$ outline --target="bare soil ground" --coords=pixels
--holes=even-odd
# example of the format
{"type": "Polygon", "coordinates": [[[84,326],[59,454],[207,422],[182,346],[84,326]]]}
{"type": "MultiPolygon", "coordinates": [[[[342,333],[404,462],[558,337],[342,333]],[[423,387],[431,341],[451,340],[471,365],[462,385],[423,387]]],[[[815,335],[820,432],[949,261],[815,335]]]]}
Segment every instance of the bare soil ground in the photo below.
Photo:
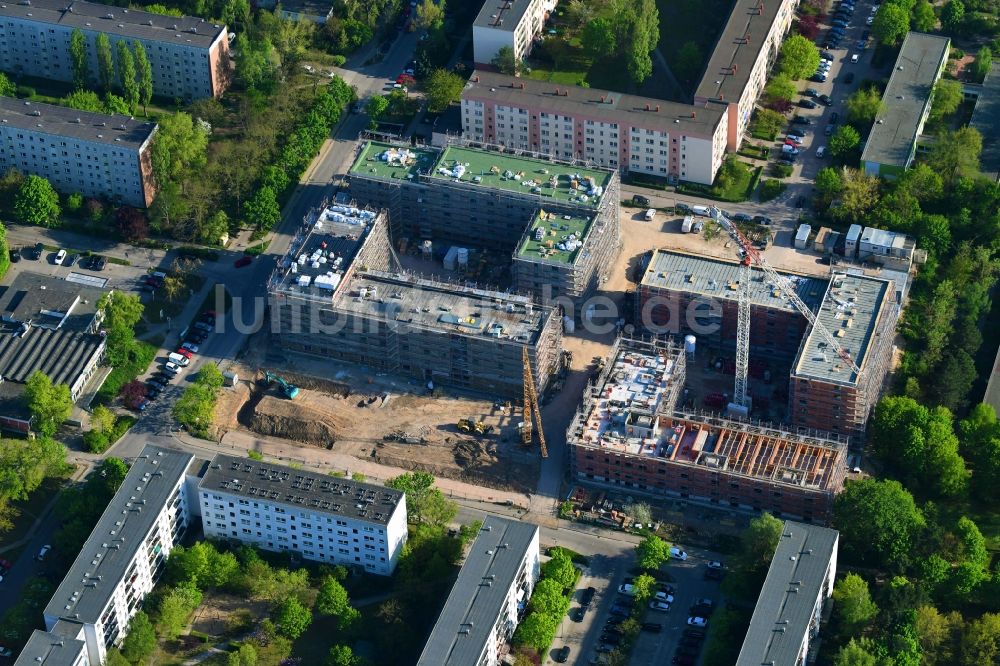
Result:
{"type": "Polygon", "coordinates": [[[241,429],[264,435],[291,440],[310,447],[319,447],[388,465],[430,472],[438,476],[499,488],[523,491],[533,486],[538,474],[537,452],[520,447],[518,424],[523,420],[518,406],[509,411],[491,401],[437,391],[434,395],[418,395],[413,386],[378,377],[364,376],[364,369],[333,362],[289,355],[280,365],[270,359],[266,367],[301,389],[295,400],[289,400],[275,387],[260,383],[259,365],[250,365],[269,345],[255,342],[254,348],[236,371],[245,379],[237,390],[223,392],[216,414],[218,430],[241,429]],[[460,432],[455,424],[462,418],[476,419],[493,428],[488,435],[476,436],[460,432]],[[337,381],[320,375],[337,376],[337,381]]]}

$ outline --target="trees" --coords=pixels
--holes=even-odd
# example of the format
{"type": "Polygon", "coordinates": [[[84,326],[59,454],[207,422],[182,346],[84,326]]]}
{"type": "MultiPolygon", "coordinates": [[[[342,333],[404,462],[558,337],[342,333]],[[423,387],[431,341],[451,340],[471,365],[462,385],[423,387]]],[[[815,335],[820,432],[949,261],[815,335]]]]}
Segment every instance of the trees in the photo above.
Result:
{"type": "MultiPolygon", "coordinates": [[[[459,99],[466,81],[461,77],[444,69],[436,69],[424,83],[428,104],[428,111],[435,113],[443,112],[450,105],[459,99]]],[[[432,0],[425,0],[425,4],[433,4],[432,0]]]]}
{"type": "Polygon", "coordinates": [[[960,0],[948,0],[942,8],[940,16],[942,27],[945,32],[955,34],[959,32],[964,21],[965,11],[965,4],[960,0]]]}
{"type": "Polygon", "coordinates": [[[89,80],[89,60],[87,50],[87,41],[85,36],[80,29],[74,29],[71,34],[69,47],[70,57],[72,65],[74,89],[78,91],[84,90],[89,80]]]}
{"type": "Polygon", "coordinates": [[[878,613],[878,609],[871,598],[867,582],[855,573],[850,573],[835,584],[833,595],[836,610],[840,619],[844,626],[845,633],[856,634],[878,613]]]}
{"type": "Polygon", "coordinates": [[[138,90],[138,102],[142,104],[143,108],[143,113],[148,116],[147,107],[152,98],[153,90],[153,82],[152,69],[144,47],[140,41],[136,40],[134,48],[135,54],[136,82],[138,90]]]}
{"type": "Polygon", "coordinates": [[[104,102],[105,112],[110,113],[124,115],[129,115],[131,112],[127,101],[122,97],[109,92],[105,96],[104,102]]]}
{"type": "Polygon", "coordinates": [[[845,221],[853,221],[862,219],[877,205],[879,198],[879,179],[875,176],[869,175],[857,169],[844,167],[841,172],[842,188],[838,205],[832,211],[834,216],[845,221]]]}
{"type": "Polygon", "coordinates": [[[16,87],[14,83],[2,72],[0,72],[0,96],[4,96],[11,97],[15,95],[16,87]]]}
{"type": "Polygon", "coordinates": [[[843,191],[843,181],[840,173],[837,169],[830,167],[824,167],[816,174],[815,183],[816,188],[823,200],[823,204],[827,205],[843,191]]]}
{"type": "Polygon", "coordinates": [[[532,612],[528,614],[516,629],[513,640],[515,644],[529,647],[539,652],[546,649],[551,643],[561,619],[549,614],[532,612]]]}
{"type": "Polygon", "coordinates": [[[977,81],[982,81],[990,71],[992,66],[992,50],[989,45],[984,45],[978,50],[974,65],[974,70],[977,81]]]}
{"type": "Polygon", "coordinates": [[[312,612],[307,608],[294,596],[289,596],[278,604],[274,613],[274,621],[279,633],[294,641],[303,634],[312,622],[312,612]]]}
{"type": "Polygon", "coordinates": [[[571,557],[568,552],[561,548],[556,548],[551,551],[551,556],[550,560],[541,565],[541,574],[544,578],[555,581],[562,586],[563,590],[571,589],[575,585],[577,578],[577,572],[572,562],[571,557]]]}
{"type": "Polygon", "coordinates": [[[134,663],[143,661],[155,650],[157,643],[154,627],[146,613],[140,609],[129,623],[128,632],[121,646],[122,654],[130,661],[134,663]]]}
{"type": "Polygon", "coordinates": [[[443,26],[445,15],[445,0],[440,0],[439,4],[432,0],[424,0],[416,7],[414,23],[419,29],[430,30],[438,29],[443,26]]]}
{"type": "Polygon", "coordinates": [[[131,115],[133,116],[140,100],[140,91],[136,76],[136,71],[134,58],[125,41],[121,40],[117,42],[117,71],[119,84],[122,90],[131,115]]]}
{"type": "Polygon", "coordinates": [[[66,106],[80,110],[99,113],[106,112],[106,107],[99,97],[95,92],[87,90],[77,90],[63,98],[62,104],[66,106]]]}
{"type": "Polygon", "coordinates": [[[206,437],[208,430],[214,419],[214,413],[218,390],[223,386],[223,378],[217,366],[210,363],[202,366],[193,385],[186,388],[173,407],[173,414],[175,418],[199,436],[206,437]]]}
{"type": "Polygon", "coordinates": [[[819,50],[815,44],[801,35],[792,35],[785,40],[781,47],[779,65],[780,72],[793,80],[806,78],[816,71],[820,63],[819,50]]]}
{"type": "Polygon", "coordinates": [[[360,617],[360,612],[351,605],[347,591],[339,581],[332,577],[327,577],[321,584],[316,601],[316,610],[323,615],[330,615],[338,617],[339,627],[344,630],[360,617]]]}
{"type": "Polygon", "coordinates": [[[743,550],[738,560],[738,565],[750,570],[763,568],[766,572],[776,549],[783,529],[783,521],[764,511],[760,516],[753,518],[741,536],[743,544],[743,550]]]}
{"type": "Polygon", "coordinates": [[[491,62],[501,73],[509,75],[515,75],[519,74],[523,66],[522,62],[516,58],[513,48],[509,46],[504,46],[499,49],[491,62]]]}
{"type": "Polygon", "coordinates": [[[849,96],[846,102],[847,116],[850,123],[866,130],[880,113],[884,112],[884,104],[877,89],[873,87],[868,87],[856,91],[849,96]]]}
{"type": "Polygon", "coordinates": [[[935,120],[940,120],[954,113],[958,108],[963,99],[963,93],[961,84],[958,81],[941,78],[934,86],[930,113],[930,117],[935,120]]]}
{"type": "Polygon", "coordinates": [[[261,230],[268,231],[280,220],[281,213],[276,194],[270,187],[262,186],[255,193],[244,205],[244,217],[247,223],[261,230]]]}
{"type": "Polygon", "coordinates": [[[856,641],[852,638],[846,645],[840,648],[834,660],[834,666],[877,666],[877,661],[876,656],[867,651],[864,645],[856,641]]]}
{"type": "Polygon", "coordinates": [[[324,666],[357,666],[361,663],[359,658],[355,656],[351,648],[346,645],[338,644],[331,647],[324,666]]]}
{"type": "Polygon", "coordinates": [[[632,81],[637,84],[643,83],[652,73],[653,68],[651,54],[656,47],[659,40],[659,15],[655,0],[619,0],[615,11],[617,16],[631,19],[627,28],[628,38],[619,40],[619,45],[625,44],[626,66],[632,81]]]}
{"type": "Polygon", "coordinates": [[[112,291],[104,295],[98,302],[98,308],[103,312],[105,327],[107,331],[105,356],[110,365],[125,365],[129,360],[129,356],[134,346],[134,326],[141,318],[144,307],[137,294],[128,294],[122,291],[112,291]]]}
{"type": "Polygon", "coordinates": [[[66,449],[60,443],[45,437],[32,440],[0,440],[0,533],[10,530],[14,525],[10,522],[18,513],[9,505],[13,502],[25,500],[34,492],[46,477],[60,471],[65,463],[66,449]]]}
{"type": "Polygon", "coordinates": [[[252,39],[244,34],[238,34],[234,41],[234,49],[237,75],[247,91],[253,96],[270,96],[274,92],[281,77],[282,60],[269,38],[263,37],[252,39]]]}
{"type": "Polygon", "coordinates": [[[915,626],[921,650],[925,661],[922,663],[937,664],[957,663],[955,657],[956,638],[964,623],[960,615],[956,611],[946,614],[942,614],[934,607],[923,603],[916,610],[915,626]]]}
{"type": "Polygon", "coordinates": [[[72,410],[72,401],[69,388],[66,384],[53,385],[51,379],[41,371],[35,371],[28,379],[25,385],[24,395],[28,408],[32,415],[33,428],[45,437],[52,437],[61,425],[69,416],[72,410]]]}
{"type": "Polygon", "coordinates": [[[207,158],[208,131],[203,127],[195,123],[191,115],[180,112],[159,119],[159,129],[154,140],[151,155],[154,176],[161,186],[169,181],[181,183],[186,173],[195,173],[204,168],[207,158]]]}
{"type": "Polygon", "coordinates": [[[96,38],[96,45],[98,64],[98,74],[102,90],[106,93],[111,91],[114,78],[114,66],[111,45],[107,34],[103,33],[99,33],[96,38]]]}
{"type": "Polygon", "coordinates": [[[899,42],[909,30],[910,26],[909,12],[897,4],[887,2],[882,4],[875,16],[871,31],[874,38],[885,45],[893,45],[899,42]]]}
{"type": "Polygon", "coordinates": [[[899,571],[909,561],[918,535],[925,525],[925,519],[915,503],[912,496],[897,480],[886,480],[864,479],[859,481],[849,481],[834,503],[834,523],[841,533],[843,548],[850,561],[861,563],[867,566],[885,567],[899,571]]]}
{"type": "Polygon", "coordinates": [[[828,146],[830,152],[833,156],[841,159],[845,159],[855,152],[860,142],[860,136],[857,130],[853,127],[849,125],[839,125],[831,137],[828,146]]]}
{"type": "Polygon", "coordinates": [[[661,565],[669,559],[669,546],[665,541],[655,534],[648,534],[640,543],[636,545],[637,561],[639,567],[648,571],[655,571],[659,569],[661,565]]]}
{"type": "Polygon", "coordinates": [[[934,11],[933,6],[928,0],[918,0],[913,10],[913,15],[912,26],[913,30],[920,32],[930,32],[936,27],[937,21],[937,17],[934,11]]]}
{"type": "Polygon", "coordinates": [[[704,59],[702,51],[698,43],[694,41],[687,41],[681,46],[676,55],[673,70],[675,75],[682,81],[686,83],[691,83],[701,70],[704,59]]]}
{"type": "Polygon", "coordinates": [[[189,616],[201,602],[202,594],[193,583],[184,583],[172,589],[164,595],[160,603],[158,624],[161,636],[169,641],[177,638],[183,630],[189,616]]]}
{"type": "Polygon", "coordinates": [[[10,247],[7,238],[7,234],[6,227],[0,222],[0,280],[4,277],[11,264],[10,251],[10,247]]]}
{"type": "Polygon", "coordinates": [[[610,56],[616,49],[616,40],[614,26],[611,19],[605,16],[599,16],[584,24],[581,35],[581,43],[586,52],[594,59],[610,56]]]}
{"type": "Polygon", "coordinates": [[[797,93],[797,89],[794,83],[787,74],[782,73],[772,77],[766,87],[764,93],[766,99],[769,104],[778,101],[789,102],[797,93]]]}
{"type": "Polygon", "coordinates": [[[61,212],[58,195],[48,180],[36,175],[30,175],[25,178],[16,195],[14,206],[14,214],[21,221],[28,224],[50,227],[58,220],[61,212]]]}
{"type": "Polygon", "coordinates": [[[390,480],[385,484],[389,487],[402,491],[406,494],[407,513],[409,522],[417,524],[426,524],[434,526],[444,526],[454,519],[458,509],[456,504],[447,500],[441,491],[434,486],[434,476],[426,472],[417,471],[405,473],[390,480]]]}
{"type": "Polygon", "coordinates": [[[938,139],[933,145],[927,157],[927,163],[936,172],[941,175],[945,185],[953,185],[962,177],[973,177],[979,173],[979,159],[982,149],[982,135],[973,127],[963,127],[955,131],[944,131],[938,135],[938,139]]]}
{"type": "Polygon", "coordinates": [[[148,237],[149,229],[144,212],[130,206],[122,206],[116,211],[115,216],[118,227],[124,238],[130,242],[134,242],[142,240],[148,237]]]}
{"type": "Polygon", "coordinates": [[[772,109],[756,109],[753,123],[754,129],[753,133],[760,136],[773,137],[780,131],[787,121],[783,115],[772,109]]]}
{"type": "Polygon", "coordinates": [[[972,665],[996,663],[1000,655],[1000,614],[994,613],[985,613],[984,615],[968,624],[961,641],[960,653],[964,664],[972,665]]]}

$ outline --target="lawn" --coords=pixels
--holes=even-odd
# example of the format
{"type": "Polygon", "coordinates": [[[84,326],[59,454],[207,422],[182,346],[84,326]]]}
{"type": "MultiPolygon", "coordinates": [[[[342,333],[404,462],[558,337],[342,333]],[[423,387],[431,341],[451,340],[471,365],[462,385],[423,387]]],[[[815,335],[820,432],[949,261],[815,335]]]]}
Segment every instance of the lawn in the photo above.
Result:
{"type": "Polygon", "coordinates": [[[729,159],[720,170],[713,186],[691,183],[683,183],[677,187],[677,192],[687,194],[715,199],[728,202],[739,202],[749,200],[759,180],[763,167],[755,167],[734,159],[729,159]]]}
{"type": "Polygon", "coordinates": [[[116,398],[124,385],[146,371],[155,358],[159,347],[146,342],[136,340],[128,364],[114,368],[108,376],[95,397],[94,404],[109,404],[116,398]]]}

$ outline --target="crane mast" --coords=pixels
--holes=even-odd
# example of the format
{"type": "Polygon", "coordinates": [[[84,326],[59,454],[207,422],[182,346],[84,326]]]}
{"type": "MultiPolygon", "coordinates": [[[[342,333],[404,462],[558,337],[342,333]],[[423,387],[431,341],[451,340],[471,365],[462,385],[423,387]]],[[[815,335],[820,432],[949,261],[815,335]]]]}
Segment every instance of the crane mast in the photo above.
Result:
{"type": "Polygon", "coordinates": [[[764,272],[767,281],[777,288],[807,320],[812,327],[854,372],[860,375],[861,370],[849,353],[843,349],[826,327],[822,325],[812,311],[801,299],[788,279],[781,275],[770,265],[737,227],[717,208],[713,207],[710,212],[712,218],[721,226],[739,247],[742,267],[738,305],[738,317],[735,385],[733,402],[741,407],[747,407],[747,383],[749,355],[750,313],[750,284],[752,276],[752,266],[756,265],[764,272]]]}
{"type": "Polygon", "coordinates": [[[524,402],[523,413],[524,420],[521,429],[522,443],[527,446],[531,444],[533,431],[532,420],[537,428],[541,457],[548,458],[547,448],[542,423],[536,388],[531,367],[530,358],[526,347],[522,348],[524,402]]]}

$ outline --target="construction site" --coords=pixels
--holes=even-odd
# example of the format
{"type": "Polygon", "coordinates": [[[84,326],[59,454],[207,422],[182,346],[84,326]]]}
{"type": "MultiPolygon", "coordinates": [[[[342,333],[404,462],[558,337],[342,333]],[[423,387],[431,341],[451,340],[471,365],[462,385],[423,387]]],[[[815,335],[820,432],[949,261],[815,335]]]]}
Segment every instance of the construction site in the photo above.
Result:
{"type": "Polygon", "coordinates": [[[447,261],[448,252],[458,247],[457,268],[469,268],[466,258],[470,251],[495,251],[510,271],[510,284],[502,287],[546,303],[562,296],[576,302],[593,293],[606,278],[621,247],[619,178],[617,172],[549,159],[539,155],[455,144],[440,150],[368,141],[362,145],[349,174],[349,194],[356,202],[388,211],[393,248],[401,255],[420,254],[447,261]]]}

